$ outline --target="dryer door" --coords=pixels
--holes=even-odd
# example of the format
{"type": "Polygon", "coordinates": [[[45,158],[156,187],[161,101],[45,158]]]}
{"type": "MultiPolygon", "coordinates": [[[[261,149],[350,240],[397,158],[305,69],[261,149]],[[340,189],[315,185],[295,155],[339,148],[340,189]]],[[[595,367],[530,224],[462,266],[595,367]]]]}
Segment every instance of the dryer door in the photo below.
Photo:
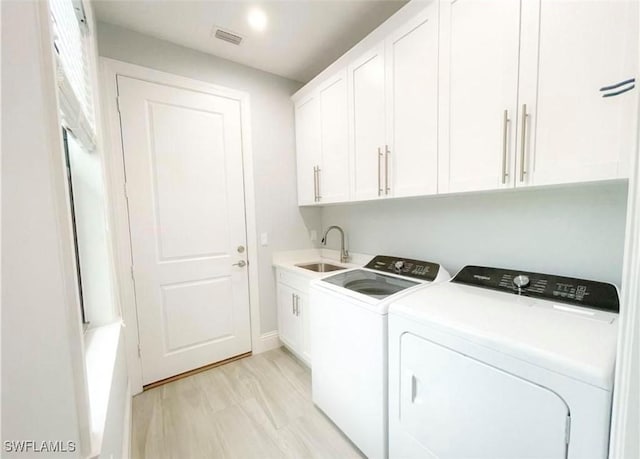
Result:
{"type": "Polygon", "coordinates": [[[406,436],[416,441],[413,446],[423,450],[415,452],[417,456],[428,457],[428,453],[439,458],[485,458],[489,459],[508,458],[566,458],[569,410],[564,401],[554,392],[425,339],[406,333],[401,338],[400,425],[406,436]]]}

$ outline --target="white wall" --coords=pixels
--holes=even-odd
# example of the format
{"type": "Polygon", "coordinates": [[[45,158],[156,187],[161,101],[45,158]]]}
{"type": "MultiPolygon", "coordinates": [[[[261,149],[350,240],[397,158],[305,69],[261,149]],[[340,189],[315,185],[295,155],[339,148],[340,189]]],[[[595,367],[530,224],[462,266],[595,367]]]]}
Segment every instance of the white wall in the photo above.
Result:
{"type": "MultiPolygon", "coordinates": [[[[350,250],[356,252],[396,255],[440,262],[453,274],[466,264],[475,264],[518,269],[587,278],[620,284],[624,242],[627,183],[613,183],[569,186],[547,189],[514,191],[381,201],[324,208],[322,212],[322,224],[324,228],[334,224],[341,225],[347,233],[350,250]]],[[[336,239],[330,238],[329,247],[336,248],[336,239]]]]}
{"type": "Polygon", "coordinates": [[[106,459],[124,458],[123,451],[123,447],[127,451],[130,443],[131,425],[131,395],[129,391],[129,384],[126,359],[126,349],[124,341],[124,333],[120,333],[118,343],[110,388],[100,453],[99,457],[106,459]]]}
{"type": "Polygon", "coordinates": [[[293,106],[290,100],[291,94],[300,87],[299,83],[206,54],[109,24],[100,23],[98,27],[99,55],[247,92],[250,94],[255,188],[256,219],[258,233],[268,233],[269,243],[268,247],[258,247],[261,329],[262,333],[273,331],[277,326],[274,273],[271,264],[271,255],[273,251],[312,247],[308,238],[305,220],[311,225],[318,221],[319,211],[315,209],[299,210],[297,206],[295,170],[295,148],[293,106]]]}
{"type": "MultiPolygon", "coordinates": [[[[83,368],[81,328],[74,278],[74,268],[67,202],[60,130],[56,112],[55,85],[46,4],[36,1],[2,1],[2,13],[2,249],[2,440],[81,441],[88,449],[88,400],[83,368]]],[[[2,457],[14,457],[3,449],[2,457]]],[[[64,457],[81,457],[77,452],[64,457]]],[[[15,457],[31,457],[33,453],[15,457]]],[[[51,457],[49,453],[38,457],[51,457]]]]}

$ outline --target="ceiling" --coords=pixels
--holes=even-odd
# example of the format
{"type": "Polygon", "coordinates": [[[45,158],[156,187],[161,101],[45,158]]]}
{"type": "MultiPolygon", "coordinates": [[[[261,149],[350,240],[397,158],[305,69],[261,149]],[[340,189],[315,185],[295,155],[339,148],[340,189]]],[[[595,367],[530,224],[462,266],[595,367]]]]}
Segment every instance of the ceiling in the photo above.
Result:
{"type": "Polygon", "coordinates": [[[240,0],[232,1],[132,0],[128,1],[110,0],[93,0],[93,4],[98,21],[110,23],[288,78],[306,83],[383,22],[405,4],[407,0],[317,0],[255,1],[251,2],[240,0]],[[254,7],[262,8],[268,16],[267,29],[259,33],[249,26],[247,18],[249,10],[254,7]],[[211,37],[215,26],[242,36],[244,41],[238,46],[211,37]]]}

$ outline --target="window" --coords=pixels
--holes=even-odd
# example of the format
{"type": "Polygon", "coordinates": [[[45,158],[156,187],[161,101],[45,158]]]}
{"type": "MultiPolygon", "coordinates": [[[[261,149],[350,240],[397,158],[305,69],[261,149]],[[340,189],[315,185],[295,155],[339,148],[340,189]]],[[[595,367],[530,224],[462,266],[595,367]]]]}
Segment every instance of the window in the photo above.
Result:
{"type": "Polygon", "coordinates": [[[88,322],[85,310],[83,294],[82,277],[80,264],[80,260],[78,244],[78,235],[76,217],[76,213],[74,201],[74,195],[73,182],[71,170],[71,165],[69,153],[69,135],[67,130],[62,128],[63,138],[64,150],[67,178],[67,182],[69,191],[72,229],[74,244],[76,264],[76,268],[77,280],[79,288],[79,296],[82,321],[85,326],[88,326],[89,322],[88,322]]]}
{"type": "Polygon", "coordinates": [[[97,90],[93,88],[95,53],[91,33],[83,4],[80,0],[49,0],[56,60],[60,115],[63,130],[64,150],[70,205],[70,218],[74,242],[79,296],[83,323],[87,326],[95,327],[112,323],[118,314],[115,305],[117,296],[113,288],[113,276],[107,216],[107,201],[101,153],[96,144],[96,130],[95,99],[97,90]]]}
{"type": "Polygon", "coordinates": [[[67,164],[68,181],[72,224],[75,244],[78,281],[83,320],[87,326],[94,327],[111,323],[117,314],[115,310],[115,293],[113,289],[110,246],[106,220],[107,210],[101,158],[97,151],[89,152],[79,140],[65,130],[65,153],[67,164]]]}
{"type": "Polygon", "coordinates": [[[76,138],[80,140],[87,150],[92,151],[95,147],[95,117],[91,79],[89,53],[88,27],[82,3],[78,0],[50,0],[56,58],[60,105],[62,120],[66,128],[73,133],[76,138]]]}

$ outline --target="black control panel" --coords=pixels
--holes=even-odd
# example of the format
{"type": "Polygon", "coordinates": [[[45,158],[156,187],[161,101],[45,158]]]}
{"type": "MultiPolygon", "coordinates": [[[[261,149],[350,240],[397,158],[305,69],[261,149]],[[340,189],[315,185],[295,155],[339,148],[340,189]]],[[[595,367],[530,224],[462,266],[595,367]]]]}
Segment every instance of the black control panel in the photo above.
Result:
{"type": "Polygon", "coordinates": [[[387,273],[391,273],[427,281],[432,281],[436,278],[440,268],[439,264],[424,261],[386,256],[378,255],[371,260],[365,267],[371,269],[387,273]]]}
{"type": "Polygon", "coordinates": [[[464,284],[507,292],[520,295],[593,308],[614,312],[619,312],[619,299],[617,289],[611,284],[593,281],[539,273],[516,271],[505,269],[475,266],[466,266],[453,278],[451,282],[464,284]]]}

